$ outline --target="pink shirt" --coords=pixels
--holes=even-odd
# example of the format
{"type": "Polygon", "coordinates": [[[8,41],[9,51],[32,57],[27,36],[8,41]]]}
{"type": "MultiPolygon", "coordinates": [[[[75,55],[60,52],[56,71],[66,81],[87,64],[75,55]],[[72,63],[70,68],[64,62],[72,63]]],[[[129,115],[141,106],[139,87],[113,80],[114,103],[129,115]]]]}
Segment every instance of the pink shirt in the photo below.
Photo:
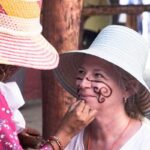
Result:
{"type": "Polygon", "coordinates": [[[0,149],[15,150],[22,150],[22,148],[19,143],[19,141],[17,135],[16,128],[14,122],[12,120],[12,113],[3,95],[0,92],[0,149]]]}
{"type": "MultiPolygon", "coordinates": [[[[12,113],[9,107],[5,98],[2,94],[1,92],[0,94],[0,150],[4,149],[11,150],[23,150],[19,142],[18,135],[17,137],[16,127],[14,121],[12,119],[12,113]]],[[[44,146],[44,147],[40,149],[43,150],[51,150],[53,149],[49,147],[51,146],[44,146]]]]}

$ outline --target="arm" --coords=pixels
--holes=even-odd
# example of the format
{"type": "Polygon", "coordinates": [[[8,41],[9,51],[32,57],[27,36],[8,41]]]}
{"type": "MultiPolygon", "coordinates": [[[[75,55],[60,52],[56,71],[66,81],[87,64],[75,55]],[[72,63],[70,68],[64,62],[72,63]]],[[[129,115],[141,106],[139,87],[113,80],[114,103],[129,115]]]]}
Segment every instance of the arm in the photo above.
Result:
{"type": "MultiPolygon", "coordinates": [[[[63,119],[58,129],[55,134],[55,135],[59,140],[59,141],[64,149],[70,141],[74,136],[80,132],[80,130],[87,126],[95,117],[97,111],[95,110],[91,110],[89,106],[83,101],[78,101],[71,106],[66,114],[63,119]]],[[[59,150],[59,147],[57,143],[53,141],[52,140],[51,144],[54,150],[59,150]]],[[[48,142],[47,145],[49,145],[48,142]]]]}

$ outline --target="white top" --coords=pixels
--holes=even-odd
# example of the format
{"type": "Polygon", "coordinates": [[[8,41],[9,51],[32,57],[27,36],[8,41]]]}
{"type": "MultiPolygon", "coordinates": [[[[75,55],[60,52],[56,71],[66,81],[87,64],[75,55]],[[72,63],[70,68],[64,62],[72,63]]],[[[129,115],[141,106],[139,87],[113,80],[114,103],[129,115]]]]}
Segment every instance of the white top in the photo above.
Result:
{"type": "Polygon", "coordinates": [[[15,83],[17,82],[8,82],[6,83],[0,82],[0,91],[3,95],[4,96],[11,111],[13,116],[12,117],[13,121],[15,122],[16,128],[18,133],[22,131],[25,127],[25,120],[23,116],[19,110],[19,108],[23,106],[24,104],[25,103],[19,88],[17,84],[15,83]]]}
{"type": "MultiPolygon", "coordinates": [[[[147,122],[148,121],[143,121],[142,124],[141,128],[126,142],[120,150],[150,150],[150,125],[149,121],[147,122]]],[[[84,150],[83,139],[84,130],[82,130],[79,134],[75,136],[67,146],[65,149],[66,150],[84,150]]]]}

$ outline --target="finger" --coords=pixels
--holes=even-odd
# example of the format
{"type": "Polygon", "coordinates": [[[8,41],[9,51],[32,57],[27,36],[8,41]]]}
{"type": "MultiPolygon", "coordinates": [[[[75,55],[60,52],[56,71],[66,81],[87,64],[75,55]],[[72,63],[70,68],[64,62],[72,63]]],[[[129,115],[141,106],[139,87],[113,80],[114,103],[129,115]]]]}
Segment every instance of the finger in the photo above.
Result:
{"type": "Polygon", "coordinates": [[[92,117],[90,118],[89,118],[88,122],[87,120],[87,125],[89,125],[95,118],[96,117],[92,117]]]}
{"type": "Polygon", "coordinates": [[[88,114],[90,111],[91,110],[89,105],[85,104],[85,105],[82,112],[86,114],[88,114]]]}
{"type": "Polygon", "coordinates": [[[40,135],[40,132],[35,129],[28,127],[27,126],[26,131],[27,133],[33,135],[40,135]]]}
{"type": "Polygon", "coordinates": [[[71,104],[70,107],[68,109],[69,112],[73,110],[80,102],[81,101],[77,101],[73,103],[72,102],[72,106],[71,104]]]}
{"type": "Polygon", "coordinates": [[[70,111],[75,111],[73,110],[82,111],[83,107],[84,109],[85,102],[83,100],[79,100],[73,104],[72,105],[69,110],[70,111]]]}
{"type": "Polygon", "coordinates": [[[95,109],[91,109],[89,113],[89,116],[93,117],[91,116],[95,117],[97,114],[97,110],[95,109]]]}
{"type": "Polygon", "coordinates": [[[83,112],[85,105],[86,105],[84,100],[80,100],[80,101],[76,106],[75,108],[77,112],[83,112]]]}
{"type": "Polygon", "coordinates": [[[90,110],[88,117],[89,115],[89,122],[93,121],[95,118],[97,114],[97,110],[93,109],[95,110],[90,110]]]}

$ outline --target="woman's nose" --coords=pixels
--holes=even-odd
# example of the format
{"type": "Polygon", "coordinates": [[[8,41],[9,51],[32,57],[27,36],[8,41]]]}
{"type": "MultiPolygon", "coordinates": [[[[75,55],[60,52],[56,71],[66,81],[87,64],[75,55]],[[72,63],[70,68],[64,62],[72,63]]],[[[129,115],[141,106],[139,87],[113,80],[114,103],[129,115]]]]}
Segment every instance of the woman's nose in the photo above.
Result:
{"type": "Polygon", "coordinates": [[[90,88],[91,86],[91,81],[87,78],[89,77],[85,77],[81,80],[80,85],[80,87],[85,88],[90,88]]]}

